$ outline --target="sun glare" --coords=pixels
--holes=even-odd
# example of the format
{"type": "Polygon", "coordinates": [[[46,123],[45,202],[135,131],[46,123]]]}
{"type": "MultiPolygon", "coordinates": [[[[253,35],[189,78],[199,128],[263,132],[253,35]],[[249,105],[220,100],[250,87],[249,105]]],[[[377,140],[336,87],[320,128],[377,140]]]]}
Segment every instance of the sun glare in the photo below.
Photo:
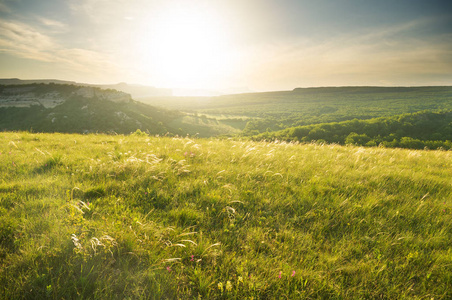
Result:
{"type": "Polygon", "coordinates": [[[146,39],[142,41],[145,50],[144,67],[156,71],[158,75],[156,79],[159,86],[185,88],[202,88],[216,86],[226,76],[233,65],[233,61],[225,27],[216,14],[195,7],[177,6],[168,8],[155,18],[149,21],[146,39]]]}

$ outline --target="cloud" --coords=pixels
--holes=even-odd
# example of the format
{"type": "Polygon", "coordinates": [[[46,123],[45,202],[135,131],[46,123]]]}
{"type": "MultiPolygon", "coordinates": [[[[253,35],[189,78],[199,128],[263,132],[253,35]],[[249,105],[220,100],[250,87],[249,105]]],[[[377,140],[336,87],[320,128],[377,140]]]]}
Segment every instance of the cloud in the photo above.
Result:
{"type": "Polygon", "coordinates": [[[418,80],[425,78],[427,85],[429,78],[442,78],[446,79],[452,77],[452,33],[442,33],[427,35],[421,35],[417,33],[430,27],[435,22],[431,19],[421,19],[398,24],[397,26],[377,27],[367,31],[359,30],[334,36],[325,36],[320,38],[304,37],[283,41],[277,44],[268,45],[265,49],[252,49],[251,53],[255,55],[251,67],[254,71],[250,76],[257,89],[263,89],[267,86],[273,86],[277,85],[281,88],[288,88],[296,86],[323,85],[374,85],[382,80],[400,84],[423,84],[418,80]]]}
{"type": "Polygon", "coordinates": [[[144,14],[149,14],[155,6],[156,1],[137,0],[133,1],[127,0],[73,0],[69,3],[69,7],[73,14],[85,18],[94,24],[110,24],[114,25],[125,18],[130,19],[135,19],[136,16],[140,17],[144,14]]]}
{"type": "MultiPolygon", "coordinates": [[[[23,23],[4,21],[0,19],[0,52],[6,53],[17,57],[35,60],[59,65],[77,72],[94,75],[106,74],[110,74],[115,71],[117,67],[108,55],[98,52],[86,49],[72,48],[67,48],[60,44],[52,38],[23,23]]],[[[51,23],[59,26],[61,24],[51,23]]]]}
{"type": "Polygon", "coordinates": [[[49,55],[49,51],[57,47],[57,46],[48,36],[44,35],[25,24],[5,21],[0,21],[0,46],[2,52],[8,52],[14,55],[27,58],[37,59],[43,61],[51,61],[52,57],[49,55]]]}
{"type": "Polygon", "coordinates": [[[37,19],[44,25],[51,28],[58,29],[66,29],[67,27],[67,25],[61,22],[54,20],[46,18],[43,18],[41,17],[37,19]]]}

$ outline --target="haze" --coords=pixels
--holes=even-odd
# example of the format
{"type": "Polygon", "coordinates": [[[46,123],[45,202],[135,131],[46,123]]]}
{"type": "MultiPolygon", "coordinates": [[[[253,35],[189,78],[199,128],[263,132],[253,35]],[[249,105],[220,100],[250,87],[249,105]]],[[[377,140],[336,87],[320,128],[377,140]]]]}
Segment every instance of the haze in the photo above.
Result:
{"type": "Polygon", "coordinates": [[[209,89],[223,90],[240,89],[258,91],[281,90],[312,86],[376,85],[387,86],[452,85],[452,1],[390,0],[373,1],[351,0],[317,1],[291,0],[209,0],[178,1],[164,0],[40,0],[0,0],[0,77],[28,79],[51,78],[89,83],[105,83],[126,82],[166,88],[209,89]]]}

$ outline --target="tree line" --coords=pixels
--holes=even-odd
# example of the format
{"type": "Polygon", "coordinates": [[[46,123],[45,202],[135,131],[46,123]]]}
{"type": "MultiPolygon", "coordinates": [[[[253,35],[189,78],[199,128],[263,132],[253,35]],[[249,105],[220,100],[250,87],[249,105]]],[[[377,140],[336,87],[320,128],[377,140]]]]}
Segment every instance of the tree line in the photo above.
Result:
{"type": "Polygon", "coordinates": [[[335,143],[343,145],[350,144],[362,146],[376,146],[395,147],[415,149],[452,149],[452,111],[443,111],[437,112],[423,111],[420,112],[389,117],[383,117],[366,120],[360,120],[356,119],[348,121],[319,124],[293,127],[278,131],[272,132],[269,131],[253,136],[253,140],[282,140],[286,141],[335,143]]]}

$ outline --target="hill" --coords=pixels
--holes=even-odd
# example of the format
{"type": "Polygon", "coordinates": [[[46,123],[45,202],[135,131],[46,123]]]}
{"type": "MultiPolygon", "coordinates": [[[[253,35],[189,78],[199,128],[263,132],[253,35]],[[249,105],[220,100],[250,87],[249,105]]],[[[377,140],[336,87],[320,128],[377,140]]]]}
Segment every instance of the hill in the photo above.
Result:
{"type": "Polygon", "coordinates": [[[48,84],[29,84],[0,86],[0,130],[26,130],[40,132],[55,132],[78,133],[101,132],[130,133],[139,129],[154,134],[185,134],[182,130],[167,125],[171,120],[180,117],[180,113],[163,109],[158,109],[133,100],[129,94],[110,89],[105,90],[95,87],[56,84],[50,83],[48,84]]]}
{"type": "Polygon", "coordinates": [[[174,138],[133,135],[125,136],[11,133],[0,133],[0,295],[6,299],[78,298],[211,299],[452,299],[452,260],[450,244],[452,237],[452,152],[373,148],[331,145],[174,138]]]}
{"type": "MultiPolygon", "coordinates": [[[[173,110],[158,108],[133,100],[130,94],[112,89],[102,89],[98,87],[68,84],[40,83],[9,85],[0,85],[0,130],[25,130],[39,132],[54,132],[79,133],[100,132],[121,133],[125,134],[141,130],[152,134],[195,135],[206,137],[224,134],[234,134],[239,132],[240,130],[228,125],[222,124],[215,119],[209,119],[204,116],[197,116],[173,110]]],[[[147,92],[147,88],[140,92],[147,92]]]]}
{"type": "Polygon", "coordinates": [[[289,91],[241,94],[212,97],[158,97],[144,98],[140,100],[151,105],[204,115],[209,118],[216,119],[220,122],[233,125],[243,130],[242,135],[250,136],[269,131],[275,131],[297,126],[344,121],[356,119],[362,120],[425,111],[452,110],[452,87],[321,87],[317,88],[300,88],[289,91]]]}

